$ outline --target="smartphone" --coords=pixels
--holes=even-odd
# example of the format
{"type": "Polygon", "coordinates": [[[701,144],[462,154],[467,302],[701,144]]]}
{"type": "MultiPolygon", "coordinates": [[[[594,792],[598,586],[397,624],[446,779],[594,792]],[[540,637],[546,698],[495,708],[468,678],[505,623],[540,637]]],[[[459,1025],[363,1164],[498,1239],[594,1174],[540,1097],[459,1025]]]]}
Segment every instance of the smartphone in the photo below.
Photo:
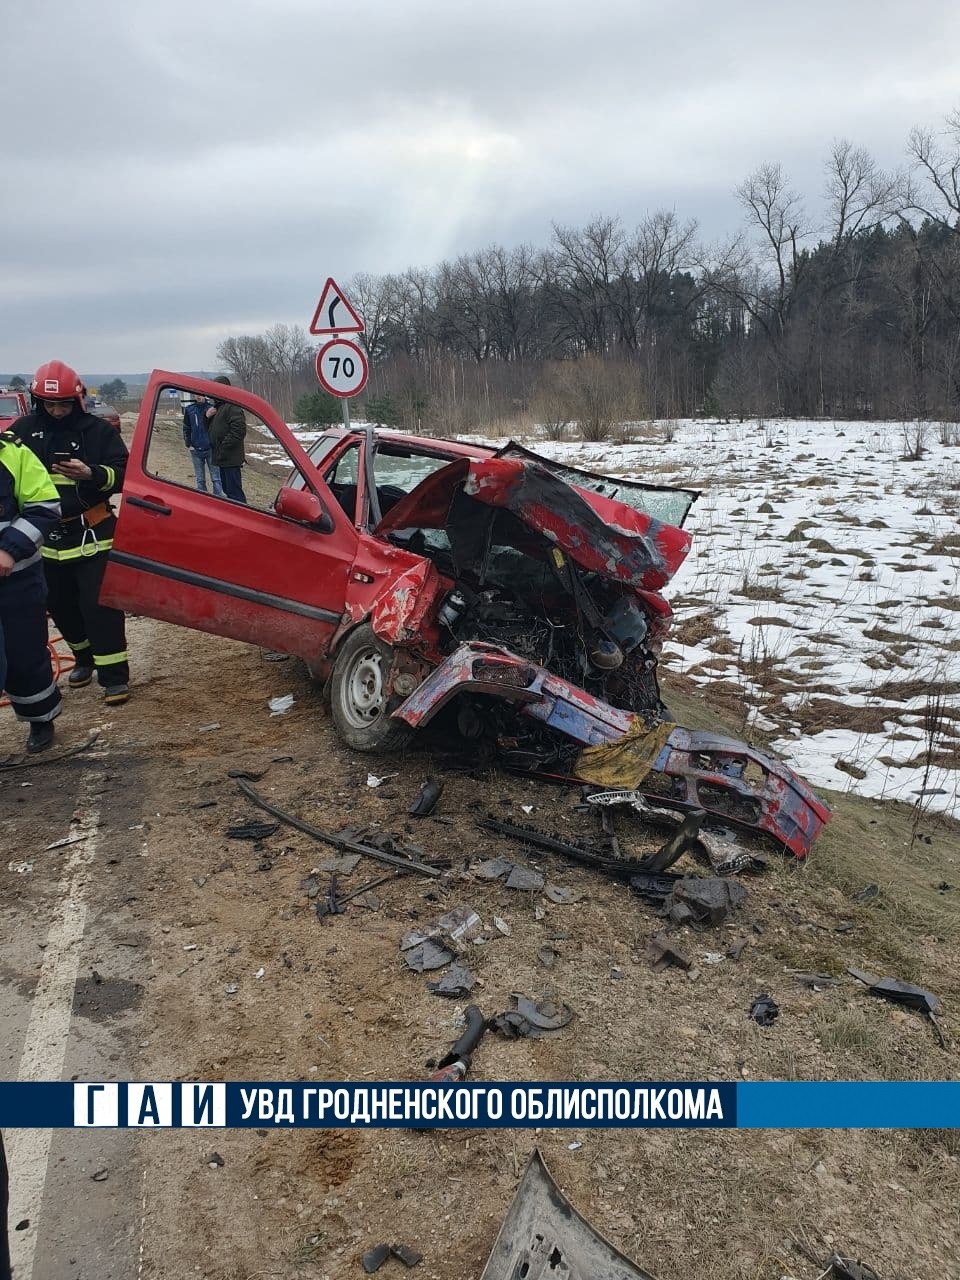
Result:
{"type": "Polygon", "coordinates": [[[53,455],[53,460],[54,464],[68,462],[74,460],[74,455],[68,452],[55,451],[53,455]]]}

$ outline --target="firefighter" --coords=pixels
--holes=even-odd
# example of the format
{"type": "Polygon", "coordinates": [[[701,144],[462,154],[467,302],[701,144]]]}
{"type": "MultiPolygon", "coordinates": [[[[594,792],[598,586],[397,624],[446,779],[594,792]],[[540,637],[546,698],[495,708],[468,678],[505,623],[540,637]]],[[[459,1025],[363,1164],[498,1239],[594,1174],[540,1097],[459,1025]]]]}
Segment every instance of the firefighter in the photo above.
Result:
{"type": "Polygon", "coordinates": [[[41,558],[41,543],[54,528],[60,515],[60,503],[56,487],[38,458],[27,448],[4,435],[0,437],[0,655],[0,685],[5,688],[16,717],[31,724],[25,750],[32,753],[47,749],[53,741],[54,721],[61,711],[61,696],[54,679],[48,641],[46,604],[47,592],[41,558]]]}
{"type": "Polygon", "coordinates": [[[33,412],[11,424],[10,433],[35,452],[50,473],[60,497],[62,516],[41,548],[49,595],[48,607],[55,624],[72,651],[76,663],[67,680],[70,688],[88,686],[95,672],[108,706],[120,705],[129,699],[129,671],[123,612],[100,604],[98,598],[116,523],[108,498],[121,490],[128,454],[118,431],[105,420],[83,410],[83,383],[74,370],[60,361],[51,361],[38,368],[31,384],[33,412]]]}

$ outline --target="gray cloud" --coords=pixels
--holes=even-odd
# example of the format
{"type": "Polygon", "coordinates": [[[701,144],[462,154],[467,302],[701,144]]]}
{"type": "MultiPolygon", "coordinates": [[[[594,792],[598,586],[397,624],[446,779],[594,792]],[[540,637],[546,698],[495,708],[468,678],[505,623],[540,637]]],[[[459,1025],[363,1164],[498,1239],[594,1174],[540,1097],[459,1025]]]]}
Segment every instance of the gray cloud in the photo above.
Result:
{"type": "Polygon", "coordinates": [[[0,248],[0,366],[22,373],[52,354],[97,371],[210,366],[220,338],[282,321],[306,324],[324,277],[403,270],[491,243],[548,243],[551,221],[578,224],[599,212],[620,214],[628,225],[659,206],[699,220],[708,238],[734,229],[740,217],[731,189],[761,161],[780,160],[809,205],[817,206],[823,158],[835,136],[849,137],[889,166],[902,162],[904,141],[913,124],[937,125],[959,100],[954,61],[960,15],[940,1],[812,0],[792,12],[750,0],[683,0],[668,7],[645,0],[533,0],[466,5],[450,0],[359,0],[339,5],[308,0],[171,0],[162,7],[144,0],[92,0],[76,8],[61,0],[17,0],[14,23],[23,57],[5,69],[4,98],[18,120],[5,137],[5,164],[17,190],[5,200],[0,248]]]}

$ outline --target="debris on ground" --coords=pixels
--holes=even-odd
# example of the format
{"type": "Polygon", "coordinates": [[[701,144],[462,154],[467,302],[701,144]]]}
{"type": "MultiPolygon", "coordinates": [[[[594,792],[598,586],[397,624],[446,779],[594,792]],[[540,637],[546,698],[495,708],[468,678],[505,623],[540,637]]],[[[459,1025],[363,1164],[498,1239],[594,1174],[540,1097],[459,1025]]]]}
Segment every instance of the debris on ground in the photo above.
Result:
{"type": "Polygon", "coordinates": [[[430,816],[435,810],[443,791],[443,783],[427,779],[423,783],[417,796],[407,812],[412,816],[421,817],[430,816]]]}
{"type": "Polygon", "coordinates": [[[437,982],[427,982],[427,989],[435,995],[453,998],[468,995],[476,983],[476,978],[465,966],[454,964],[437,982]]]}
{"type": "Polygon", "coordinates": [[[943,1005],[937,996],[915,985],[891,978],[878,978],[852,967],[846,971],[867,986],[871,993],[925,1014],[934,1014],[941,1011],[943,1005]]]}
{"type": "Polygon", "coordinates": [[[572,1280],[653,1280],[650,1274],[635,1264],[602,1236],[568,1201],[548,1171],[539,1150],[535,1148],[493,1246],[480,1280],[513,1280],[520,1276],[562,1275],[572,1280]]]}
{"type": "Polygon", "coordinates": [[[779,1007],[773,999],[765,993],[761,993],[754,1000],[747,1015],[761,1026],[771,1026],[780,1013],[779,1007]]]}
{"type": "Polygon", "coordinates": [[[287,694],[270,698],[268,704],[271,716],[277,716],[285,713],[293,706],[295,699],[293,694],[287,694]]]}
{"type": "Polygon", "coordinates": [[[468,1005],[464,1012],[465,1030],[448,1052],[436,1065],[436,1069],[430,1081],[449,1083],[456,1082],[464,1079],[470,1066],[473,1053],[485,1033],[491,1027],[477,1005],[468,1005]]]}
{"type": "Polygon", "coordinates": [[[646,956],[654,970],[661,970],[670,966],[674,966],[686,971],[691,968],[691,961],[673,944],[668,935],[662,933],[655,936],[648,941],[646,952],[646,956]]]}
{"type": "Polygon", "coordinates": [[[879,1280],[877,1273],[867,1264],[859,1260],[836,1253],[831,1254],[826,1263],[826,1270],[821,1274],[829,1280],[879,1280]]]}
{"type": "Polygon", "coordinates": [[[441,868],[428,865],[410,855],[423,851],[398,845],[389,837],[390,850],[384,850],[375,844],[372,835],[365,843],[355,838],[357,833],[348,830],[340,834],[328,833],[276,807],[262,797],[244,779],[237,779],[237,785],[253,803],[280,821],[287,824],[321,842],[330,845],[339,851],[356,853],[409,873],[414,873],[439,878],[443,873],[441,868]]]}
{"type": "Polygon", "coordinates": [[[410,1268],[417,1266],[423,1259],[424,1254],[403,1244],[393,1244],[391,1247],[391,1254],[399,1260],[406,1266],[410,1268]]]}
{"type": "Polygon", "coordinates": [[[877,978],[858,969],[850,967],[846,971],[858,980],[864,983],[872,994],[918,1012],[926,1016],[933,1026],[941,1047],[946,1048],[946,1041],[936,1015],[942,1011],[942,1003],[936,995],[918,986],[892,978],[877,978]]]}
{"type": "Polygon", "coordinates": [[[491,1028],[507,1038],[537,1038],[554,1033],[567,1025],[574,1017],[573,1011],[568,1005],[558,1004],[547,997],[536,1003],[522,994],[514,993],[513,997],[517,1005],[516,1010],[509,1010],[494,1017],[491,1021],[491,1028]]]}
{"type": "Polygon", "coordinates": [[[470,906],[460,905],[443,914],[434,922],[424,927],[408,931],[400,941],[400,951],[406,951],[428,940],[446,939],[453,943],[468,940],[482,929],[481,917],[470,906]]]}
{"type": "Polygon", "coordinates": [[[365,1273],[372,1274],[376,1272],[391,1255],[391,1247],[385,1243],[381,1243],[365,1252],[362,1256],[361,1263],[365,1273]]]}
{"type": "Polygon", "coordinates": [[[841,980],[828,974],[814,973],[786,968],[783,971],[788,974],[797,982],[815,992],[839,985],[841,980]]]}
{"type": "Polygon", "coordinates": [[[314,873],[334,873],[347,875],[353,872],[360,861],[360,854],[345,854],[334,858],[328,859],[320,863],[313,869],[314,873]]]}
{"type": "Polygon", "coordinates": [[[545,878],[543,874],[530,868],[515,864],[511,870],[505,882],[506,888],[527,891],[538,891],[544,888],[545,878]]]}
{"type": "Polygon", "coordinates": [[[732,911],[740,907],[747,897],[746,890],[738,883],[722,877],[684,877],[674,887],[664,903],[663,912],[674,924],[689,925],[695,928],[715,927],[722,923],[732,911]]]}
{"type": "Polygon", "coordinates": [[[499,879],[511,871],[515,864],[503,856],[482,861],[484,862],[470,866],[470,873],[479,879],[493,881],[499,879]]]}
{"type": "Polygon", "coordinates": [[[266,822],[248,821],[246,822],[238,822],[225,829],[224,834],[229,838],[256,841],[264,839],[276,833],[280,824],[276,822],[266,822]]]}
{"type": "Polygon", "coordinates": [[[403,951],[404,959],[409,968],[419,973],[432,971],[444,967],[456,958],[455,952],[449,949],[441,943],[429,939],[403,951]]]}

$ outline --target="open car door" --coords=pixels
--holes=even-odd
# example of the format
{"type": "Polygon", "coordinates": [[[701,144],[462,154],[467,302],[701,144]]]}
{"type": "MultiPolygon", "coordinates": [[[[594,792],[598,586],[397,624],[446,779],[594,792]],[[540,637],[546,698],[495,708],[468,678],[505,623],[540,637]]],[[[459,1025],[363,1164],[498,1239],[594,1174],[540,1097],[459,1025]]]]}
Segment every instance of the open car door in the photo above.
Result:
{"type": "Polygon", "coordinates": [[[325,654],[343,613],[347,583],[359,536],[295,437],[266,402],[242,390],[182,374],[154,371],[148,384],[133,437],[117,527],[101,594],[103,603],[134,613],[239,639],[314,660],[325,654]],[[212,479],[184,441],[184,404],[198,398],[235,405],[245,413],[247,466],[241,472],[247,501],[242,503],[211,492],[212,479]],[[296,487],[283,483],[292,466],[303,480],[296,487]]]}

